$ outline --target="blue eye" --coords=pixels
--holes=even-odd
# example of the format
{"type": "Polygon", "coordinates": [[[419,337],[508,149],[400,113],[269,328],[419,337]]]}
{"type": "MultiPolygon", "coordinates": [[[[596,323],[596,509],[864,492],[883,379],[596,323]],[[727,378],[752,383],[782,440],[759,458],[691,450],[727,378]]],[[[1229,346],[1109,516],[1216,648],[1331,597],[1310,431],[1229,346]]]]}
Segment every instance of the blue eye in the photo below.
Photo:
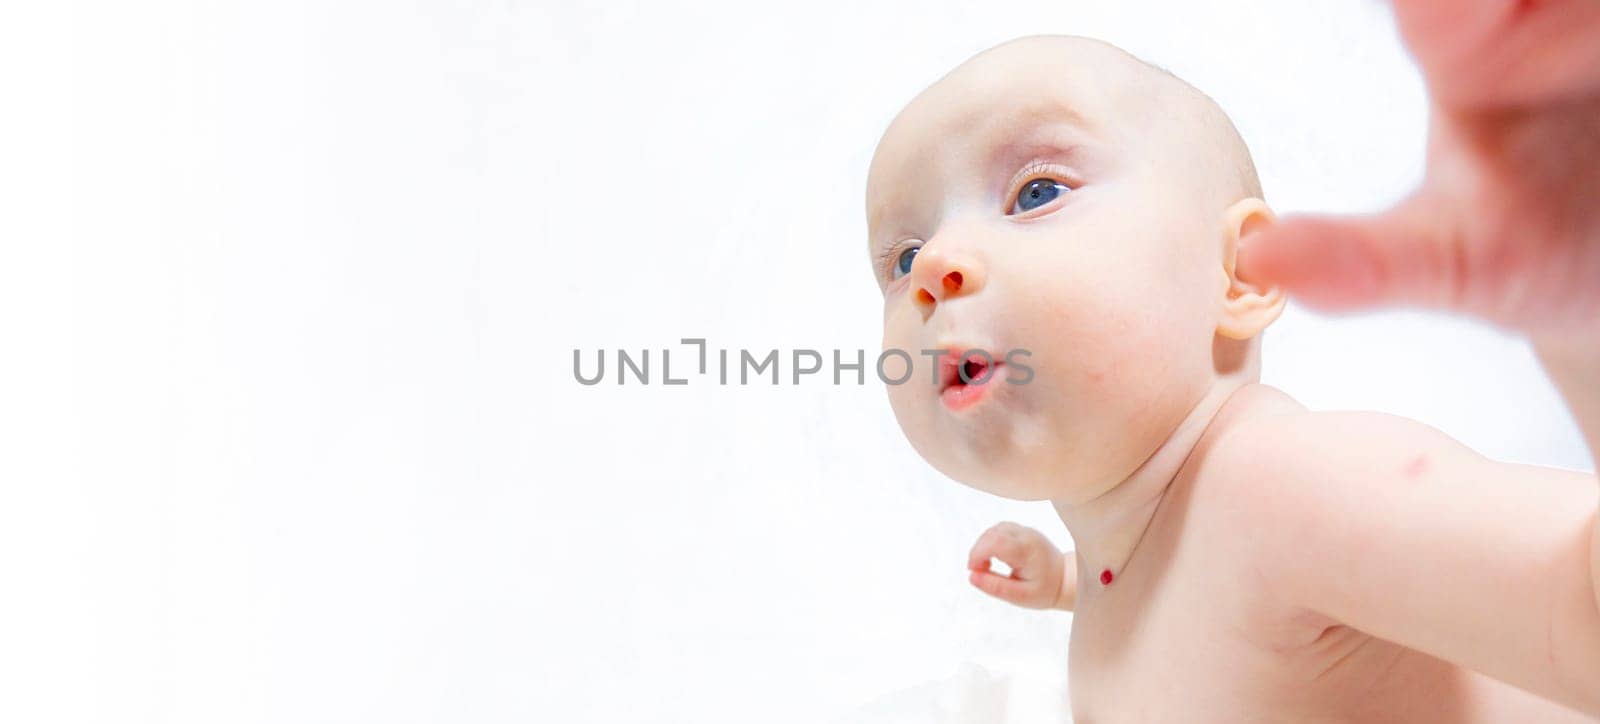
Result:
{"type": "Polygon", "coordinates": [[[912,267],[914,259],[918,251],[919,247],[911,247],[902,251],[896,259],[892,272],[892,278],[897,279],[909,273],[912,267]]]}
{"type": "Polygon", "coordinates": [[[1057,198],[1062,192],[1071,191],[1069,187],[1053,179],[1047,178],[1036,178],[1025,184],[1018,193],[1010,213],[1015,214],[1025,212],[1045,205],[1057,198]]]}

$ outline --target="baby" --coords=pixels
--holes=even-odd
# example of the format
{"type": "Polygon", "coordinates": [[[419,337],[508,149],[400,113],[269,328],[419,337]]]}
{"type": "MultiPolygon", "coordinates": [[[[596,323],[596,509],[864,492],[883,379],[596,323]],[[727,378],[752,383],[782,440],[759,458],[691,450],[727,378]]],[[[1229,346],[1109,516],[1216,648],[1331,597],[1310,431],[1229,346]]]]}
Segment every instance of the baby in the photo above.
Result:
{"type": "Polygon", "coordinates": [[[938,470],[972,487],[1017,500],[1050,500],[1077,545],[1068,559],[1035,530],[1002,523],[980,537],[969,564],[976,587],[1019,605],[1075,611],[1069,656],[1072,711],[1078,722],[1565,722],[1600,717],[1600,617],[1591,558],[1597,487],[1592,475],[1489,461],[1424,424],[1377,413],[1311,412],[1259,380],[1260,336],[1286,304],[1282,292],[1238,278],[1234,262],[1242,238],[1273,221],[1243,142],[1218,106],[1184,82],[1107,44],[1079,38],[1035,36],[982,52],[921,93],[890,123],[872,161],[867,190],[869,241],[884,302],[884,344],[933,367],[888,390],[894,414],[915,449],[938,470]],[[1006,369],[1007,352],[1025,348],[1028,376],[1006,369]],[[988,570],[991,555],[1014,567],[1005,577],[988,570]],[[980,365],[952,364],[970,350],[980,365]],[[918,350],[950,351],[938,361],[918,350]]]}

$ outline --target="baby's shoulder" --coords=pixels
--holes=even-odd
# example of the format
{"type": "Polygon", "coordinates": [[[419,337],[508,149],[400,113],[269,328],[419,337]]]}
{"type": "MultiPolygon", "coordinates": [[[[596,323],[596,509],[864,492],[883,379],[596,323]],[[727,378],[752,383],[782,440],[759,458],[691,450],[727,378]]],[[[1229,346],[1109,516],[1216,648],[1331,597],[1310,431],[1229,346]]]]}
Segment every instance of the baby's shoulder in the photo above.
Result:
{"type": "Polygon", "coordinates": [[[1229,403],[1207,431],[1191,456],[1196,503],[1219,502],[1231,516],[1248,516],[1253,520],[1293,521],[1299,508],[1309,515],[1320,515],[1331,506],[1342,508],[1391,485],[1413,479],[1427,472],[1482,459],[1475,453],[1431,426],[1401,416],[1367,411],[1311,411],[1281,392],[1259,384],[1238,393],[1249,396],[1229,403]]]}
{"type": "Polygon", "coordinates": [[[1195,454],[1206,474],[1227,477],[1246,483],[1269,478],[1328,479],[1333,472],[1403,469],[1420,457],[1476,456],[1470,450],[1434,427],[1405,417],[1372,411],[1310,411],[1284,393],[1259,384],[1239,392],[1246,397],[1220,414],[1198,444],[1195,454]]]}

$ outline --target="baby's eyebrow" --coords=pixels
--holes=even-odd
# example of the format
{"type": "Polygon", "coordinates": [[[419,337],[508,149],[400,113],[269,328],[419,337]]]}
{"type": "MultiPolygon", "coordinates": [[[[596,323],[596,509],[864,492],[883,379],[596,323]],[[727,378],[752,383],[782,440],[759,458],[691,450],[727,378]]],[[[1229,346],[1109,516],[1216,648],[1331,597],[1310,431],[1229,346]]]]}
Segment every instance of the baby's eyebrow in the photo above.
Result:
{"type": "MultiPolygon", "coordinates": [[[[1060,95],[1027,95],[1020,102],[1009,96],[1015,89],[988,89],[987,93],[975,93],[968,97],[957,111],[948,113],[930,123],[929,137],[940,141],[924,143],[931,151],[951,140],[973,140],[978,155],[967,162],[982,165],[981,172],[989,171],[988,165],[1000,161],[1010,163],[1027,161],[1000,157],[1003,151],[1045,148],[1064,149],[1078,144],[1068,139],[1090,139],[1097,135],[1098,126],[1084,113],[1060,95]]],[[[886,197],[867,209],[868,247],[876,255],[880,249],[896,240],[889,238],[893,230],[881,230],[876,236],[872,232],[898,213],[905,212],[899,194],[891,190],[886,197]]],[[[890,176],[879,181],[894,187],[908,172],[898,167],[890,176]]]]}

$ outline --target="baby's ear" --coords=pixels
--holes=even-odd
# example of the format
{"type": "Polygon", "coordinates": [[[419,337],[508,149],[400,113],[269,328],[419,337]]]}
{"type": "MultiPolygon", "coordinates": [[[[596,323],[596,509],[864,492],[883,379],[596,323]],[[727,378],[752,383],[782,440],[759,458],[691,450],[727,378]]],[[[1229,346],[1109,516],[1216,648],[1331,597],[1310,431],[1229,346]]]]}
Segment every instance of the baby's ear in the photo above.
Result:
{"type": "Polygon", "coordinates": [[[1242,340],[1257,336],[1280,315],[1286,303],[1286,295],[1276,286],[1264,287],[1239,278],[1236,265],[1237,253],[1242,239],[1275,222],[1275,217],[1264,201],[1258,198],[1247,198],[1234,203],[1224,213],[1224,270],[1229,284],[1222,305],[1217,331],[1225,337],[1242,340]]]}

